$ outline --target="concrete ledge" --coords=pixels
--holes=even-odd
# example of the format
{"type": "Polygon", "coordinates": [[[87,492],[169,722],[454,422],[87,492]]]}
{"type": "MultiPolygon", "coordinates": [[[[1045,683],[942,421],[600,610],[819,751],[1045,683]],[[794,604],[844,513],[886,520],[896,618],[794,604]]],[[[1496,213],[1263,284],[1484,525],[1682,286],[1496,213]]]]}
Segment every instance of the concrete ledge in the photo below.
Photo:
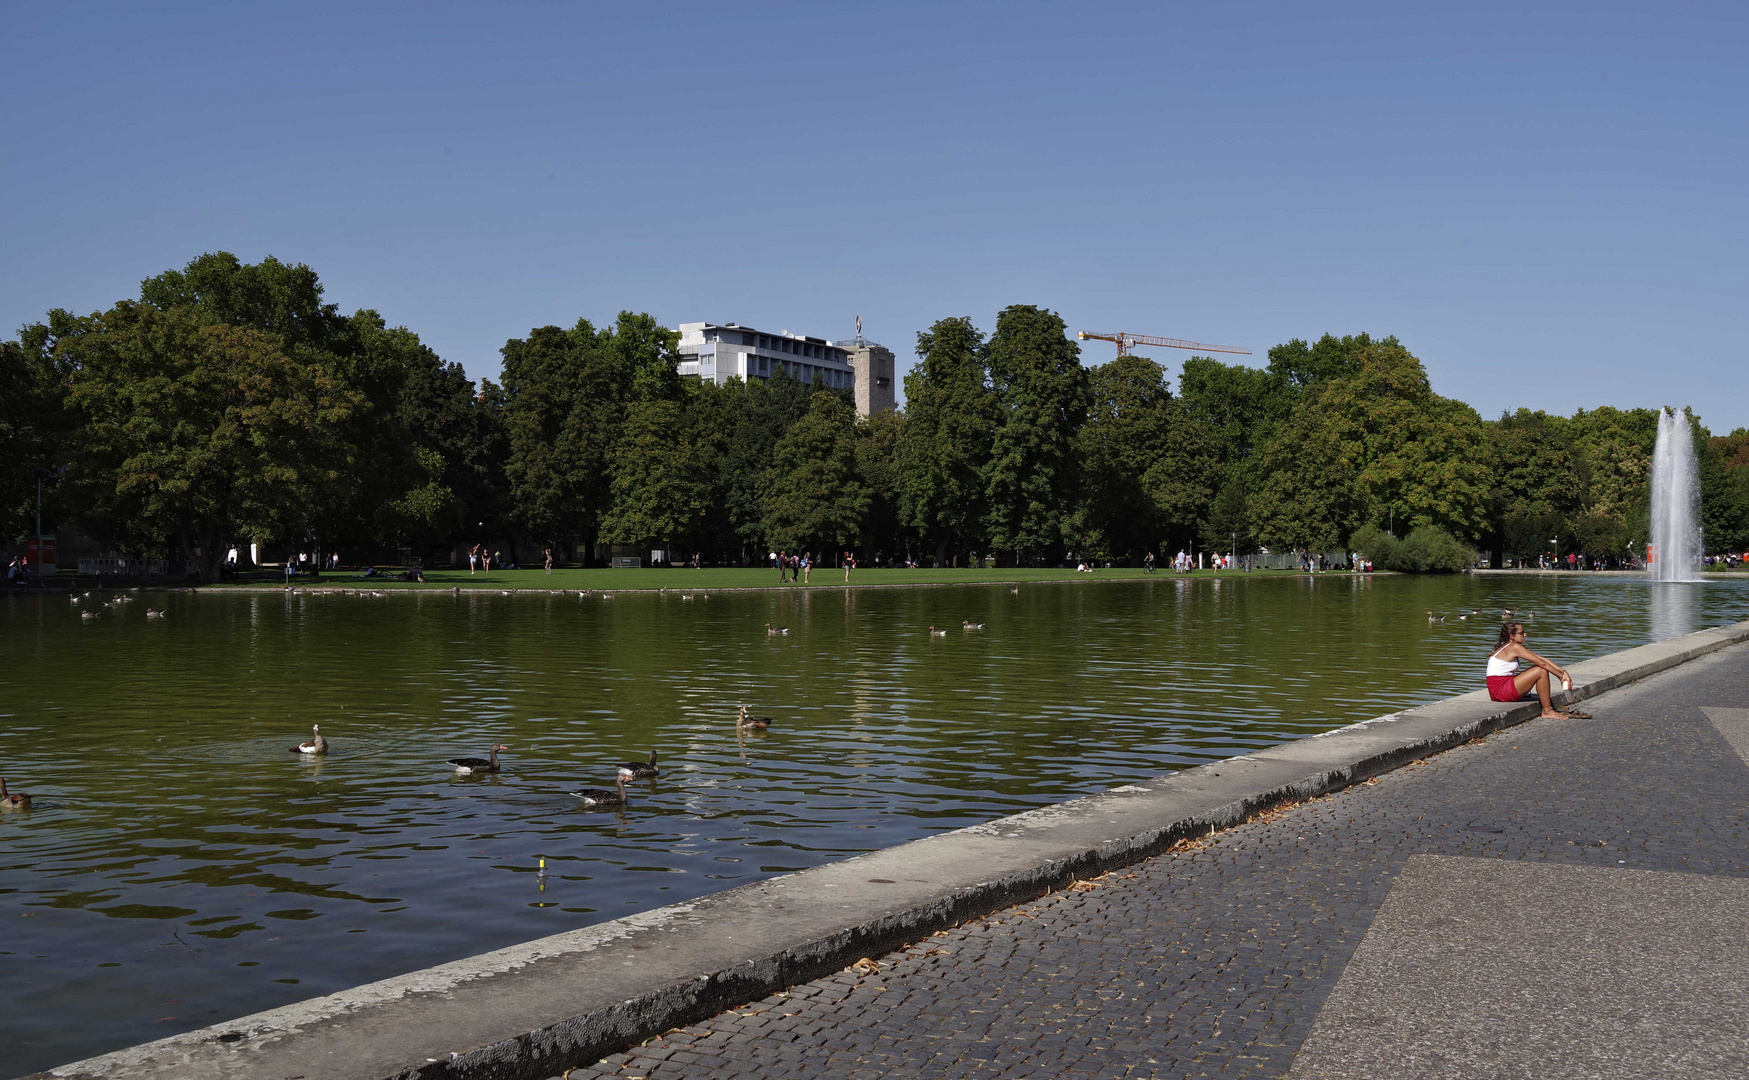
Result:
{"type": "MultiPolygon", "coordinates": [[[[658,1034],[893,949],[931,932],[1162,852],[1178,841],[1236,824],[1273,805],[1325,794],[1537,715],[1537,706],[1494,703],[1478,691],[1276,747],[705,897],[370,984],[60,1067],[32,1077],[197,1080],[296,1076],[311,1080],[541,1080],[658,1034]]],[[[1571,667],[1580,701],[1748,639],[1747,621],[1617,653],[1571,667]]]]}

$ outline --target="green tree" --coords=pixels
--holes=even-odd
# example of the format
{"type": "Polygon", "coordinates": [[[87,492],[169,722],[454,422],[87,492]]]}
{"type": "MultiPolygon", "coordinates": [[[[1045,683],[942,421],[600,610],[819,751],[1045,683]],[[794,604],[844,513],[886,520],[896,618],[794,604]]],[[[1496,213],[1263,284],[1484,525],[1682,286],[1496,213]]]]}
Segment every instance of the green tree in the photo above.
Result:
{"type": "MultiPolygon", "coordinates": [[[[69,427],[62,405],[66,382],[56,362],[56,342],[79,331],[80,322],[64,310],[51,311],[48,322],[22,327],[18,340],[0,342],[0,542],[35,530],[36,516],[36,470],[51,470],[60,464],[69,427]]],[[[54,486],[46,488],[53,509],[54,486]]],[[[53,525],[52,513],[44,520],[53,525]]]]}
{"type": "Polygon", "coordinates": [[[984,351],[997,407],[997,422],[992,434],[990,459],[983,472],[988,502],[988,535],[992,547],[1014,551],[1017,558],[1039,552],[1048,560],[1062,553],[1079,477],[1076,439],[1088,409],[1088,379],[1079,359],[1079,346],[1066,335],[1066,326],[1057,314],[1029,305],[1015,305],[1000,312],[995,330],[984,351]]]}
{"type": "MultiPolygon", "coordinates": [[[[503,348],[503,410],[507,449],[505,472],[509,507],[515,520],[532,535],[550,542],[575,537],[585,553],[591,552],[613,498],[612,484],[615,450],[632,400],[679,402],[682,391],[675,371],[677,334],[656,324],[651,316],[621,312],[613,330],[599,331],[585,319],[568,330],[550,326],[534,329],[526,339],[510,339],[503,348]]],[[[644,424],[658,422],[657,413],[651,413],[644,424]]]]}
{"type": "Polygon", "coordinates": [[[1258,452],[1258,472],[1263,480],[1250,501],[1253,525],[1260,542],[1273,547],[1317,551],[1339,550],[1346,539],[1367,520],[1370,503],[1350,454],[1345,418],[1328,416],[1316,399],[1303,402],[1258,452]]]}
{"type": "Polygon", "coordinates": [[[905,529],[901,521],[902,491],[901,451],[908,433],[906,415],[895,410],[886,410],[858,420],[856,447],[857,474],[868,493],[870,501],[858,547],[865,552],[864,558],[885,554],[891,560],[906,549],[905,529]]]}
{"type": "Polygon", "coordinates": [[[1193,356],[1180,368],[1180,399],[1189,418],[1206,425],[1222,464],[1231,467],[1250,458],[1289,415],[1298,396],[1291,383],[1276,371],[1226,364],[1207,357],[1193,356]]]}
{"type": "Polygon", "coordinates": [[[1085,531],[1082,543],[1090,550],[1133,562],[1162,542],[1169,544],[1192,537],[1221,476],[1218,458],[1204,426],[1189,419],[1168,390],[1163,368],[1145,357],[1125,355],[1088,372],[1091,407],[1079,434],[1085,531]]]}
{"type": "Polygon", "coordinates": [[[983,469],[989,457],[996,410],[982,354],[983,335],[966,316],[940,320],[918,335],[917,352],[920,361],[905,378],[906,395],[904,437],[900,447],[899,515],[904,525],[935,550],[937,565],[946,565],[951,554],[981,546],[987,507],[983,469]]]}
{"type": "Polygon", "coordinates": [[[856,414],[840,395],[818,391],[812,395],[807,413],[788,430],[775,446],[765,496],[766,532],[774,546],[790,550],[809,550],[820,556],[850,547],[859,537],[870,503],[870,496],[858,472],[856,414]]]}
{"type": "Polygon", "coordinates": [[[1395,344],[1394,337],[1375,343],[1367,333],[1338,338],[1327,333],[1311,346],[1299,338],[1269,350],[1268,372],[1283,385],[1298,390],[1305,390],[1332,380],[1351,378],[1360,374],[1368,359],[1378,346],[1395,344]]]}
{"type": "MultiPolygon", "coordinates": [[[[1503,565],[1504,557],[1527,561],[1548,548],[1550,540],[1585,507],[1585,464],[1561,418],[1521,408],[1485,425],[1489,482],[1487,505],[1488,526],[1486,533],[1494,549],[1495,565],[1503,565]]],[[[1608,532],[1599,522],[1591,522],[1586,533],[1593,542],[1608,532]]]]}
{"type": "Polygon", "coordinates": [[[611,487],[612,505],[603,522],[600,538],[609,543],[651,545],[659,542],[692,543],[708,509],[710,476],[690,437],[685,410],[680,402],[660,398],[635,402],[630,408],[615,453],[611,487]]]}
{"type": "Polygon", "coordinates": [[[720,389],[728,407],[726,437],[720,457],[721,468],[717,485],[725,516],[744,555],[760,559],[768,548],[785,547],[769,534],[767,500],[773,456],[780,440],[811,409],[811,390],[780,365],[767,380],[744,383],[734,379],[720,389]]]}
{"type": "Polygon", "coordinates": [[[338,483],[351,451],[342,438],[348,418],[363,402],[322,367],[290,357],[272,335],[226,324],[205,324],[181,308],[162,310],[126,301],[87,320],[83,332],[65,339],[56,347],[72,381],[68,402],[82,423],[67,479],[88,528],[101,537],[131,539],[133,546],[161,549],[167,542],[184,557],[198,560],[203,578],[216,578],[225,541],[248,539],[262,541],[298,534],[338,483]]]}

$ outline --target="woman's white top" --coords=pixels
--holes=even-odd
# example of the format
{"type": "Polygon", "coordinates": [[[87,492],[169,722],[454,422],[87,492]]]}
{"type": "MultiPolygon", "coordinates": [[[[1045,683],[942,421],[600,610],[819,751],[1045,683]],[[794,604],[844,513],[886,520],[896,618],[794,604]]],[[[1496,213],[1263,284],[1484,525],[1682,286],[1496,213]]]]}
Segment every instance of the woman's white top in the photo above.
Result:
{"type": "Polygon", "coordinates": [[[1491,655],[1488,661],[1487,670],[1487,676],[1492,677],[1517,674],[1519,666],[1519,661],[1502,659],[1495,655],[1491,655]]]}

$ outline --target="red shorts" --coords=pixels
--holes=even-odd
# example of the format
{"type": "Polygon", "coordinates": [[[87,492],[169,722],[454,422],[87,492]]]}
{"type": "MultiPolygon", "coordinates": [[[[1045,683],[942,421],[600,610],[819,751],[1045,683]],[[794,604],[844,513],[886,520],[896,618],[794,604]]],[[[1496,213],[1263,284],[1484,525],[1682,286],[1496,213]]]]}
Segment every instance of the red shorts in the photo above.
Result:
{"type": "Polygon", "coordinates": [[[1520,700],[1522,696],[1516,686],[1515,675],[1487,676],[1487,686],[1491,699],[1497,701],[1515,701],[1520,700]]]}

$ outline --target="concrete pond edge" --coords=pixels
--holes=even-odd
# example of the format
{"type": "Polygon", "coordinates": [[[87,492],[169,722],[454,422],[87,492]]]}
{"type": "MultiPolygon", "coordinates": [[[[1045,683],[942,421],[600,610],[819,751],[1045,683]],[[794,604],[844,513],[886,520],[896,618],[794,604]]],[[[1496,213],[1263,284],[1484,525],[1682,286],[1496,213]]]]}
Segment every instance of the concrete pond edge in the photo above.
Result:
{"type": "MultiPolygon", "coordinates": [[[[301,1076],[313,1080],[542,1080],[710,1016],[893,950],[941,930],[1153,856],[1275,808],[1339,790],[1539,715],[1536,705],[1503,705],[1476,691],[1270,748],[699,898],[341,991],[33,1074],[24,1080],[108,1078],[220,1078],[301,1076]]],[[[1749,640],[1749,621],[1618,652],[1572,666],[1575,703],[1749,640]]]]}

